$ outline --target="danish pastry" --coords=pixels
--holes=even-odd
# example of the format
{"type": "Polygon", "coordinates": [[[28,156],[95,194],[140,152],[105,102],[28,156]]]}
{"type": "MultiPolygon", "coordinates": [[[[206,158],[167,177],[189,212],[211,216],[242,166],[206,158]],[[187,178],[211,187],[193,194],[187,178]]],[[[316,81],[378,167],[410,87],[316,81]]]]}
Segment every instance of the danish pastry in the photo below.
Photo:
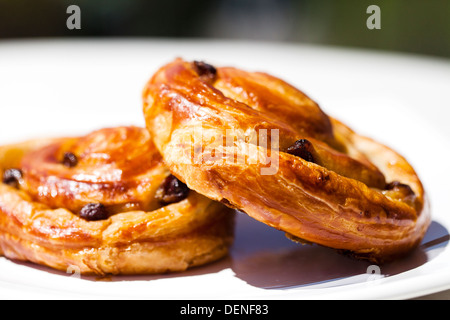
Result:
{"type": "Polygon", "coordinates": [[[25,260],[64,271],[70,268],[84,274],[138,274],[180,271],[216,260],[226,255],[233,240],[233,217],[232,210],[193,191],[169,172],[149,137],[148,131],[144,128],[130,126],[101,129],[85,136],[29,141],[0,147],[0,171],[3,175],[3,181],[0,185],[0,254],[12,259],[25,260]]]}
{"type": "Polygon", "coordinates": [[[418,245],[430,224],[430,214],[423,186],[415,171],[405,158],[390,148],[355,132],[341,122],[325,114],[319,106],[304,93],[282,80],[266,73],[245,71],[231,67],[215,67],[200,61],[189,62],[179,58],[162,67],[153,75],[143,90],[144,112],[147,127],[168,168],[193,190],[210,198],[242,211],[261,222],[285,232],[293,240],[315,243],[347,253],[358,258],[380,263],[402,256],[418,245]]]}

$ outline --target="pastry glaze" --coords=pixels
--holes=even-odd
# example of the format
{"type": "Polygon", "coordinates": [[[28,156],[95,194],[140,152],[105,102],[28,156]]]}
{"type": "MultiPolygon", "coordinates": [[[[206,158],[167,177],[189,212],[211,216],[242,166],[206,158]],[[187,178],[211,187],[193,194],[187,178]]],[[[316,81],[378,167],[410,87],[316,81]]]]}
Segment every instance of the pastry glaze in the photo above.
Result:
{"type": "Polygon", "coordinates": [[[148,82],[143,92],[144,110],[147,127],[168,168],[192,189],[210,198],[242,211],[268,225],[286,232],[291,239],[311,242],[336,249],[360,258],[379,263],[402,256],[418,245],[430,224],[430,216],[423,187],[415,171],[406,159],[393,150],[371,139],[357,134],[344,124],[326,115],[316,103],[295,87],[269,74],[258,72],[248,72],[231,67],[211,68],[214,72],[205,76],[195,63],[177,59],[159,69],[148,82]],[[306,139],[311,147],[312,162],[286,152],[298,139],[306,139]],[[278,148],[263,147],[249,136],[253,132],[260,132],[266,128],[268,142],[274,140],[271,129],[277,129],[279,136],[278,148]],[[256,159],[277,159],[277,171],[273,174],[261,174],[265,162],[256,159]],[[232,144],[222,138],[229,137],[231,131],[232,144]],[[201,136],[196,135],[201,127],[201,136]]]}
{"type": "Polygon", "coordinates": [[[233,238],[233,215],[232,210],[191,190],[184,200],[163,206],[155,200],[155,194],[162,181],[170,174],[144,128],[132,127],[119,127],[99,130],[83,137],[34,140],[0,147],[0,172],[13,168],[20,168],[24,174],[17,188],[0,183],[0,253],[8,258],[29,261],[65,271],[71,268],[83,274],[142,274],[181,271],[216,260],[226,255],[233,238]],[[88,221],[78,216],[80,209],[88,203],[102,203],[111,215],[106,220],[88,221]],[[78,156],[78,163],[73,167],[68,167],[61,162],[66,151],[78,156]]]}

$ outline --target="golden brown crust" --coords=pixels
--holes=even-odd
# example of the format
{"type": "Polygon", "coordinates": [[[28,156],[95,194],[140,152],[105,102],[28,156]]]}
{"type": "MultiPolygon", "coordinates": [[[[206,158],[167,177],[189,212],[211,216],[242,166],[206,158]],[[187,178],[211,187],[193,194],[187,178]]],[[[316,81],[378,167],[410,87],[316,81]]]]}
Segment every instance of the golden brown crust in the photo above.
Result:
{"type": "Polygon", "coordinates": [[[168,171],[145,129],[137,127],[118,127],[116,128],[106,128],[95,131],[83,137],[62,139],[58,141],[26,153],[22,159],[20,167],[23,172],[24,178],[21,188],[39,202],[47,205],[52,208],[58,208],[62,207],[77,213],[83,206],[89,203],[101,203],[119,212],[126,206],[138,210],[151,211],[159,206],[156,202],[154,194],[164,178],[168,175],[168,171]],[[76,165],[70,166],[62,164],[66,153],[70,153],[77,159],[76,165]]]}
{"type": "Polygon", "coordinates": [[[233,238],[233,211],[192,191],[185,199],[165,206],[157,205],[153,199],[159,184],[169,173],[150,141],[145,129],[133,127],[123,127],[99,130],[85,137],[41,140],[36,140],[0,147],[0,172],[13,168],[24,169],[19,189],[0,182],[0,253],[8,258],[30,261],[64,271],[71,267],[83,274],[136,274],[181,271],[216,260],[226,255],[233,238]],[[95,201],[104,202],[112,215],[108,219],[89,221],[80,217],[77,210],[85,204],[95,201]],[[79,155],[79,162],[75,168],[68,168],[59,161],[63,149],[79,155]]]}
{"type": "Polygon", "coordinates": [[[213,76],[207,77],[200,74],[196,64],[177,59],[158,70],[148,83],[143,93],[146,124],[155,143],[172,173],[177,175],[192,189],[212,199],[228,204],[273,227],[305,240],[352,253],[360,257],[379,262],[395,258],[408,252],[420,242],[430,222],[423,186],[413,168],[401,155],[371,139],[359,135],[337,120],[325,115],[318,105],[297,89],[279,79],[263,73],[253,73],[231,68],[217,68],[213,76]],[[307,160],[287,151],[298,140],[307,140],[307,160]],[[406,185],[405,192],[387,188],[394,180],[406,185]],[[268,167],[266,160],[276,167],[272,173],[263,173],[268,167]],[[265,144],[261,144],[261,132],[267,134],[265,144]],[[252,137],[255,132],[259,140],[252,137]]]}

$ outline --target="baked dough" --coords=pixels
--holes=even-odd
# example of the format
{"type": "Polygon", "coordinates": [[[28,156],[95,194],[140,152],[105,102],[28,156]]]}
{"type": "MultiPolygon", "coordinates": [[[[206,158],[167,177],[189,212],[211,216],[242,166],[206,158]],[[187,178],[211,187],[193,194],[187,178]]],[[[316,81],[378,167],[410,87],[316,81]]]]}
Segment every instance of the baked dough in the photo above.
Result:
{"type": "Polygon", "coordinates": [[[34,140],[0,147],[0,171],[4,176],[4,183],[0,183],[0,254],[12,259],[30,261],[63,271],[74,270],[84,274],[142,274],[180,271],[214,261],[225,256],[233,240],[233,214],[232,210],[191,190],[171,203],[161,203],[156,195],[160,186],[171,175],[153,144],[146,129],[131,126],[101,129],[83,137],[34,140]],[[80,212],[90,204],[101,205],[108,215],[97,221],[80,216],[80,212]],[[14,186],[4,175],[12,168],[22,170],[14,186]]]}
{"type": "Polygon", "coordinates": [[[146,125],[168,168],[192,189],[210,198],[242,211],[268,225],[286,232],[289,237],[295,240],[310,242],[337,249],[359,258],[381,263],[404,255],[419,244],[430,223],[430,216],[423,186],[418,176],[406,159],[388,147],[356,133],[344,124],[328,115],[309,97],[285,81],[265,73],[245,71],[230,67],[216,68],[202,62],[177,59],[159,69],[148,82],[143,92],[146,125]]]}

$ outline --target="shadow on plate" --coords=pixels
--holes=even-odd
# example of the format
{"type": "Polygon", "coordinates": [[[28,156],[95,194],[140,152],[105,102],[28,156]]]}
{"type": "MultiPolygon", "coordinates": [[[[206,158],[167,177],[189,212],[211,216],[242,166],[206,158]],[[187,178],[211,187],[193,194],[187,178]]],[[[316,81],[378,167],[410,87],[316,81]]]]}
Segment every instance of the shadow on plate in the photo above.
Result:
{"type": "Polygon", "coordinates": [[[420,246],[409,255],[399,260],[378,266],[372,265],[368,262],[353,259],[343,255],[332,249],[310,244],[297,244],[287,239],[283,233],[253,220],[244,214],[239,214],[236,233],[236,241],[231,254],[232,269],[237,277],[253,286],[267,289],[274,288],[288,288],[319,284],[332,286],[333,281],[354,277],[354,282],[365,281],[376,272],[385,277],[395,275],[419,267],[439,254],[448,244],[450,237],[447,229],[437,222],[433,221],[420,246]],[[362,275],[366,277],[357,277],[362,275]]]}
{"type": "MultiPolygon", "coordinates": [[[[277,289],[316,285],[334,286],[334,281],[350,278],[354,282],[366,281],[373,271],[379,271],[381,275],[385,277],[395,275],[419,267],[439,254],[448,244],[450,237],[447,229],[437,222],[433,221],[420,246],[413,252],[405,258],[386,264],[375,267],[368,262],[353,259],[338,253],[335,250],[312,244],[298,244],[286,238],[283,232],[276,230],[257,221],[242,213],[237,213],[235,237],[235,242],[228,257],[201,267],[193,268],[181,273],[173,273],[158,275],[96,277],[92,276],[81,276],[83,280],[98,281],[147,281],[209,274],[213,274],[226,269],[231,269],[236,277],[255,287],[270,289],[277,289]],[[367,275],[361,279],[361,275],[367,275]]],[[[74,276],[30,263],[15,262],[37,269],[64,276],[74,276]]]]}

